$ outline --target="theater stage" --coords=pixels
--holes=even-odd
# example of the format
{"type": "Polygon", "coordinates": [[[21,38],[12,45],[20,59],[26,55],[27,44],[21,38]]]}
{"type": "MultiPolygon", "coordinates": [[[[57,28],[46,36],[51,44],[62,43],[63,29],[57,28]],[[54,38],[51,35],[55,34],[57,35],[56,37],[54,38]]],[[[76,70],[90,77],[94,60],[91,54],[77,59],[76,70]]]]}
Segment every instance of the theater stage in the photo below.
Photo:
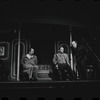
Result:
{"type": "MultiPolygon", "coordinates": [[[[44,80],[40,80],[38,81],[30,81],[32,82],[27,81],[23,81],[15,82],[17,81],[9,82],[0,82],[0,98],[9,98],[11,100],[81,100],[82,97],[82,100],[92,100],[92,98],[99,98],[100,96],[100,81],[94,80],[76,81],[60,81],[44,80]]],[[[96,100],[100,100],[98,99],[93,99],[96,100]]]]}
{"type": "Polygon", "coordinates": [[[96,86],[100,86],[100,80],[84,80],[70,81],[68,80],[64,81],[60,81],[46,80],[39,80],[37,81],[14,81],[4,82],[0,82],[0,89],[19,89],[17,88],[21,89],[24,88],[22,89],[29,88],[60,88],[75,87],[79,87],[90,86],[88,87],[96,86]]]}

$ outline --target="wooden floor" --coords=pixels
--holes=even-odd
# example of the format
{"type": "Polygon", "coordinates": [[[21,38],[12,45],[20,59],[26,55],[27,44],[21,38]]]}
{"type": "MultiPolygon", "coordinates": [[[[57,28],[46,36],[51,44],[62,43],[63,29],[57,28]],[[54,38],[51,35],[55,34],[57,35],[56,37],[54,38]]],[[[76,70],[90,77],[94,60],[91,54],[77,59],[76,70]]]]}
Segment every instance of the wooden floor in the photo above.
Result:
{"type": "MultiPolygon", "coordinates": [[[[38,81],[20,81],[16,82],[18,81],[1,82],[0,83],[0,98],[3,97],[11,98],[8,100],[22,100],[18,98],[22,98],[20,97],[24,98],[28,98],[26,99],[21,99],[24,100],[56,100],[56,98],[61,98],[57,100],[74,100],[74,98],[83,98],[81,99],[83,100],[92,100],[92,98],[99,98],[100,96],[100,81],[93,80],[79,81],[60,81],[44,80],[40,80],[38,81]],[[38,99],[39,98],[41,99],[38,99]],[[61,99],[62,98],[64,99],[61,99]]],[[[78,100],[82,100],[80,99],[78,99],[78,100]]],[[[100,99],[95,99],[98,100],[100,99]]]]}
{"type": "Polygon", "coordinates": [[[98,80],[84,80],[70,81],[66,80],[68,81],[60,81],[46,80],[39,80],[37,81],[14,81],[0,82],[0,89],[4,89],[9,88],[7,89],[14,88],[12,89],[16,88],[20,88],[18,89],[23,88],[65,88],[73,86],[74,87],[81,87],[90,86],[88,87],[92,86],[90,87],[95,86],[99,86],[100,84],[100,80],[96,81],[98,80]]]}

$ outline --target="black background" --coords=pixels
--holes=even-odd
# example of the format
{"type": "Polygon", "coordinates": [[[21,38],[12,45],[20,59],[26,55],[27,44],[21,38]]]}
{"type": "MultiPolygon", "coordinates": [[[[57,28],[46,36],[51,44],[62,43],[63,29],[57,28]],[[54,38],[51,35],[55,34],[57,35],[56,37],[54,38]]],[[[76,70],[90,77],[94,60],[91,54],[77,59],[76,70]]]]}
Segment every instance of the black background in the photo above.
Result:
{"type": "MultiPolygon", "coordinates": [[[[44,44],[43,48],[50,43],[51,44],[52,44],[60,39],[63,40],[69,39],[69,32],[67,29],[68,33],[65,39],[67,26],[72,25],[72,29],[75,28],[76,31],[72,30],[73,32],[74,38],[78,38],[80,41],[80,36],[84,36],[88,41],[91,45],[93,49],[93,44],[95,45],[95,49],[94,47],[95,52],[99,55],[99,49],[100,51],[99,45],[100,41],[99,37],[100,31],[100,13],[99,15],[100,9],[100,1],[92,0],[43,0],[1,0],[0,3],[0,33],[2,36],[1,40],[6,40],[17,37],[16,34],[12,36],[11,34],[9,37],[9,29],[15,28],[19,28],[20,24],[21,34],[22,32],[21,37],[23,38],[27,38],[33,40],[34,38],[32,37],[36,36],[34,41],[39,41],[35,45],[36,48],[38,48],[37,44],[40,44],[41,40],[45,45],[44,44]],[[43,24],[43,25],[39,24],[40,26],[36,28],[36,26],[37,25],[33,23],[41,23],[43,24]],[[44,23],[51,25],[51,26],[45,25],[42,23],[44,23]],[[34,27],[33,31],[32,30],[33,26],[34,27]],[[65,37],[60,37],[63,35],[65,37]],[[39,31],[36,31],[34,30],[38,30],[39,31]],[[82,30],[79,29],[83,28],[82,29],[82,30]],[[46,43],[43,42],[48,42],[46,43]]],[[[73,86],[68,86],[70,85],[66,84],[67,85],[65,89],[58,89],[54,91],[50,89],[49,89],[44,92],[43,93],[43,88],[39,90],[37,89],[27,88],[27,90],[21,88],[19,89],[10,89],[6,90],[2,89],[1,90],[0,96],[6,97],[10,97],[16,99],[13,94],[15,94],[16,97],[21,96],[28,96],[31,100],[31,96],[33,99],[35,95],[33,97],[33,91],[36,91],[37,96],[44,97],[47,92],[48,96],[48,98],[52,96],[58,97],[62,97],[70,99],[74,99],[72,98],[77,97],[84,99],[84,98],[87,99],[86,96],[90,99],[97,97],[97,99],[100,95],[98,91],[100,87],[99,84],[90,83],[91,85],[87,85],[88,83],[80,83],[78,84],[73,84],[73,86]],[[11,93],[11,95],[9,91],[13,91],[11,93]],[[25,91],[30,91],[30,93],[29,93],[25,91]],[[19,92],[20,93],[22,94],[20,96],[19,92]],[[65,95],[63,94],[66,93],[65,95]]],[[[52,45],[47,47],[50,49],[54,46],[52,45]]],[[[53,53],[53,48],[52,50],[52,55],[53,53]]],[[[46,51],[48,53],[47,48],[46,51]]],[[[43,56],[42,53],[41,56],[43,56]]],[[[43,51],[45,50],[44,48],[43,51]]],[[[38,49],[37,52],[39,51],[38,49]]]]}

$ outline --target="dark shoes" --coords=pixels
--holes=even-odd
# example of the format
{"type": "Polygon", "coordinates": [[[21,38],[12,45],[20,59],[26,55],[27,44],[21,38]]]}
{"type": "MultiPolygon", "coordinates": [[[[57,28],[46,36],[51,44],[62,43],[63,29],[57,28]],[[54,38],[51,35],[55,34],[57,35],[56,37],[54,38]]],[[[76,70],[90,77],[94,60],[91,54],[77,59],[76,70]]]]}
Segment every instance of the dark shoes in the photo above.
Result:
{"type": "Polygon", "coordinates": [[[33,81],[37,81],[39,79],[35,78],[34,77],[33,81]]]}
{"type": "Polygon", "coordinates": [[[31,78],[33,79],[29,79],[29,81],[37,81],[39,79],[35,78],[31,78]]]}
{"type": "Polygon", "coordinates": [[[33,81],[33,79],[29,79],[29,81],[33,81]]]}
{"type": "Polygon", "coordinates": [[[37,81],[38,79],[34,77],[35,78],[30,79],[33,81],[37,81]]]}

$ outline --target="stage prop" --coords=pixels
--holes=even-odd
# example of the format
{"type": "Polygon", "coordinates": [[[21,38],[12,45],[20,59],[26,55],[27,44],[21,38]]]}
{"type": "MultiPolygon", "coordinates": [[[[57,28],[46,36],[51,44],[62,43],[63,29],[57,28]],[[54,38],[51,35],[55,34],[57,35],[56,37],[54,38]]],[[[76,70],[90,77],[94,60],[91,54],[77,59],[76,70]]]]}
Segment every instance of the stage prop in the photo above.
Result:
{"type": "MultiPolygon", "coordinates": [[[[70,61],[71,69],[74,70],[74,64],[73,60],[72,49],[70,48],[70,61]]],[[[70,47],[72,46],[72,26],[70,26],[70,47]]]]}
{"type": "Polygon", "coordinates": [[[7,60],[9,57],[10,50],[10,46],[9,42],[0,42],[0,60],[7,60]]]}
{"type": "Polygon", "coordinates": [[[38,65],[39,67],[37,75],[38,76],[38,80],[51,80],[51,79],[48,74],[49,74],[51,67],[50,65],[38,65]]]}
{"type": "MultiPolygon", "coordinates": [[[[17,64],[18,58],[17,59],[18,55],[18,39],[14,39],[12,42],[12,48],[11,61],[11,78],[16,79],[17,79],[17,72],[18,62],[17,64]]],[[[25,55],[28,50],[28,44],[27,40],[23,39],[21,39],[20,42],[20,59],[21,59],[23,55],[25,55]]],[[[19,59],[19,65],[21,65],[21,64],[19,59]]],[[[20,71],[20,70],[19,69],[19,71],[20,71]]]]}

